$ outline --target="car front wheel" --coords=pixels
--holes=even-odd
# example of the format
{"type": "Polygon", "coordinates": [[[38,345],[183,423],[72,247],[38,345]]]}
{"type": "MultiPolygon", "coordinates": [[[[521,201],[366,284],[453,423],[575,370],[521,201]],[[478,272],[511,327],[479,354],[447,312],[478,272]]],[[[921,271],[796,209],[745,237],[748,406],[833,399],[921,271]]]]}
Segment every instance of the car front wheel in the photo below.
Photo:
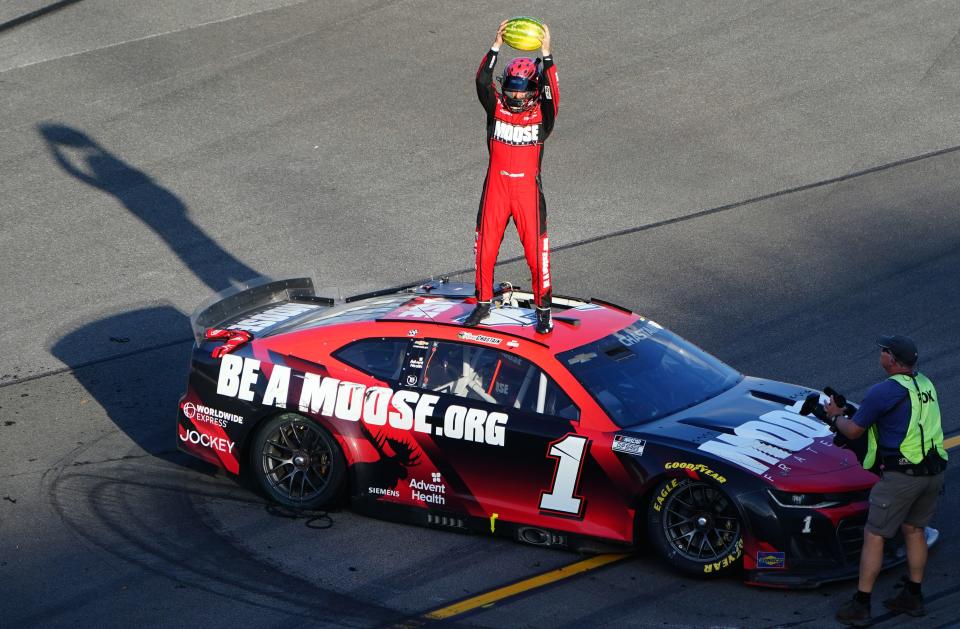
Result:
{"type": "Polygon", "coordinates": [[[344,482],[346,466],[344,456],[337,443],[329,433],[314,421],[298,415],[284,414],[269,420],[258,432],[251,451],[251,466],[259,484],[272,500],[284,506],[303,509],[314,509],[328,505],[339,493],[344,482]]]}
{"type": "Polygon", "coordinates": [[[658,486],[648,506],[647,528],[651,543],[658,553],[672,565],[689,574],[712,576],[734,572],[741,568],[743,553],[743,528],[737,507],[722,489],[710,483],[687,478],[668,478],[658,486]]]}

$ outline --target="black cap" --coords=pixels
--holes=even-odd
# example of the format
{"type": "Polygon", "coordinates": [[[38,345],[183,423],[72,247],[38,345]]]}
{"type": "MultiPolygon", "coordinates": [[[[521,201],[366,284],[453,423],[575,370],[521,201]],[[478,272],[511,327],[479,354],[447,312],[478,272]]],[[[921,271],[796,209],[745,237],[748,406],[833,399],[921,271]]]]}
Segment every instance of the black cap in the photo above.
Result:
{"type": "Polygon", "coordinates": [[[877,345],[890,351],[896,360],[902,364],[908,366],[914,366],[918,359],[918,352],[916,344],[911,338],[901,335],[892,335],[888,336],[881,336],[876,340],[877,345]]]}

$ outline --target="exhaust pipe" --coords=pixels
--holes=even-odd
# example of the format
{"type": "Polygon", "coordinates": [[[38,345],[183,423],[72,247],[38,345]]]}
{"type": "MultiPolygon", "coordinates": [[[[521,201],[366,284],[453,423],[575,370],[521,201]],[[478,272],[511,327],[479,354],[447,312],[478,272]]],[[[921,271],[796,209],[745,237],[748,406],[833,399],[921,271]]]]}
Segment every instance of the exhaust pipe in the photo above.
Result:
{"type": "Polygon", "coordinates": [[[533,545],[540,546],[551,546],[553,541],[550,533],[541,529],[530,527],[523,527],[518,530],[518,537],[520,541],[533,545]]]}

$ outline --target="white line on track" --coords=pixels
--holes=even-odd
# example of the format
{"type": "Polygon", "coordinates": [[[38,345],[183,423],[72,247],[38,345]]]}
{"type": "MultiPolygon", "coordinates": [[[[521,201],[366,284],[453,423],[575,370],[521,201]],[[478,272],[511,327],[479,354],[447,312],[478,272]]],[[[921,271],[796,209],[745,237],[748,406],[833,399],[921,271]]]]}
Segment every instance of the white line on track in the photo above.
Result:
{"type": "MultiPolygon", "coordinates": [[[[129,39],[100,46],[93,47],[59,56],[27,62],[16,66],[0,69],[0,75],[7,72],[32,66],[70,58],[98,51],[165,36],[188,31],[233,20],[277,11],[305,4],[310,0],[302,0],[300,1],[260,10],[256,10],[229,16],[180,28],[129,39]]],[[[276,42],[280,45],[285,42],[276,42]]]]}

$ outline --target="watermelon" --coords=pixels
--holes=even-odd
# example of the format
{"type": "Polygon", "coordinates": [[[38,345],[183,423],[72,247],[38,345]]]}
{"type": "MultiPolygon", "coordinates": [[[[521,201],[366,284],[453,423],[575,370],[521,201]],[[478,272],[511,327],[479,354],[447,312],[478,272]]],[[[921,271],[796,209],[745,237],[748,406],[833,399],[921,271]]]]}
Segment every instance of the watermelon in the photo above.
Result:
{"type": "Polygon", "coordinates": [[[544,34],[543,26],[541,22],[531,17],[520,16],[511,18],[507,24],[503,34],[503,39],[506,44],[518,50],[527,51],[531,51],[540,48],[544,34]]]}

